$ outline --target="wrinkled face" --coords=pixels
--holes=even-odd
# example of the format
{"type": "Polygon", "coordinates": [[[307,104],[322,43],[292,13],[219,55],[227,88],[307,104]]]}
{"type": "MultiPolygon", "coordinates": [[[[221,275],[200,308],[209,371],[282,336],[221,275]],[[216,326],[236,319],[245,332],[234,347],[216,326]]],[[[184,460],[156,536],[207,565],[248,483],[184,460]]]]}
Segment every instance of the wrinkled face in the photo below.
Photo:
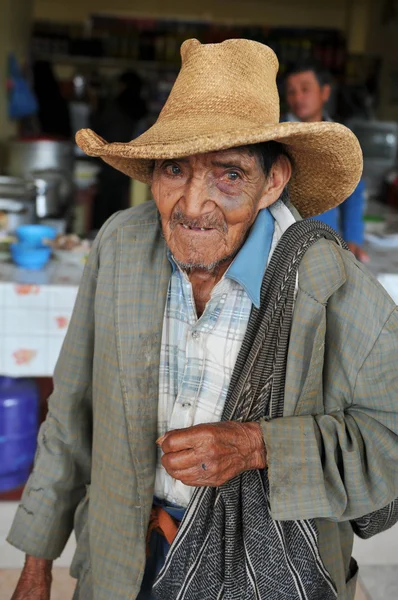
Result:
{"type": "Polygon", "coordinates": [[[309,122],[313,120],[319,120],[319,116],[322,112],[325,104],[328,100],[330,95],[330,85],[321,86],[316,77],[314,71],[307,71],[301,73],[293,74],[288,77],[286,83],[286,99],[290,110],[300,121],[309,122]]]}
{"type": "Polygon", "coordinates": [[[267,179],[256,155],[246,148],[241,148],[195,155],[181,159],[156,161],[153,174],[152,193],[160,213],[163,232],[167,244],[176,260],[183,268],[212,270],[218,265],[234,256],[244,242],[247,233],[254,221],[259,210],[267,205],[267,199],[263,197],[267,183],[267,179]]]}

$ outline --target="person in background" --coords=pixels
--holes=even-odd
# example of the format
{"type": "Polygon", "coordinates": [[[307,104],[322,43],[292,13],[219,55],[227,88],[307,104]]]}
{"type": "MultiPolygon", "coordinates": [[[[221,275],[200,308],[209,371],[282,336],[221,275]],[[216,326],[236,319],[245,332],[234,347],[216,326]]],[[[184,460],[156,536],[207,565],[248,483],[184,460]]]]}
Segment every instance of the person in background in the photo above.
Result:
{"type": "MultiPolygon", "coordinates": [[[[146,113],[146,104],[141,97],[142,81],[138,75],[131,71],[126,71],[120,75],[118,82],[119,89],[117,95],[99,109],[93,117],[92,125],[102,137],[112,142],[128,142],[137,135],[137,128],[140,121],[146,113]]],[[[114,169],[105,163],[102,163],[98,179],[98,195],[94,206],[93,229],[99,229],[111,215],[120,210],[128,209],[129,205],[130,178],[114,169]]]]}
{"type": "Polygon", "coordinates": [[[33,78],[33,89],[39,104],[38,116],[38,134],[57,138],[70,139],[71,135],[71,126],[68,106],[67,101],[62,94],[61,88],[59,82],[56,77],[52,66],[49,61],[35,61],[32,68],[33,78]]]}
{"type": "MultiPolygon", "coordinates": [[[[289,111],[282,120],[287,121],[299,121],[307,123],[332,120],[326,109],[331,93],[330,74],[315,62],[307,61],[292,66],[287,72],[285,79],[285,93],[289,111]]],[[[365,183],[361,180],[352,195],[348,197],[343,204],[316,217],[317,219],[339,231],[358,260],[362,262],[368,262],[369,258],[362,248],[364,236],[365,183]]]]}

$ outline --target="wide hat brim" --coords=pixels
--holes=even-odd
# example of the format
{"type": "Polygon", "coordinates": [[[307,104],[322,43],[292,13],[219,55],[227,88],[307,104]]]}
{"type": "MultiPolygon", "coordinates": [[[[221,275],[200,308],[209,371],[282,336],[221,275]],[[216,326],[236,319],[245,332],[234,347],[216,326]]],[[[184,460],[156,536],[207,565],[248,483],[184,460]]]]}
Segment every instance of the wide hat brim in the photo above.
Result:
{"type": "Polygon", "coordinates": [[[331,122],[302,123],[297,122],[257,125],[237,122],[236,118],[230,123],[218,115],[213,119],[208,117],[200,124],[197,117],[192,120],[182,115],[178,122],[160,120],[139,137],[128,143],[108,143],[90,129],[80,130],[76,136],[77,145],[88,155],[101,158],[107,163],[134,179],[151,184],[154,159],[173,159],[268,141],[277,141],[283,143],[292,159],[294,167],[289,189],[291,201],[303,217],[316,216],[341,204],[355,189],[361,177],[363,165],[362,151],[355,135],[343,125],[331,122]]]}

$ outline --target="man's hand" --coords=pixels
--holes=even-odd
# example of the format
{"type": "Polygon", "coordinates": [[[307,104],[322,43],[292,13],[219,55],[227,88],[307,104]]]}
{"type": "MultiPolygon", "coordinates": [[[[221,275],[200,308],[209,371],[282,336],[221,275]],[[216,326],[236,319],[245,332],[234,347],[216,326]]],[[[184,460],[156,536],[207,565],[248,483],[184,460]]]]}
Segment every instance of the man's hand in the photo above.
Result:
{"type": "Polygon", "coordinates": [[[187,485],[192,486],[208,486],[217,487],[232,479],[244,471],[265,468],[267,465],[266,452],[260,424],[256,423],[219,422],[221,423],[199,425],[166,433],[158,442],[163,452],[162,463],[169,475],[187,485]]]}
{"type": "Polygon", "coordinates": [[[368,254],[357,244],[352,242],[348,242],[347,244],[350,250],[359,261],[365,264],[370,262],[368,261],[370,261],[368,254]]]}
{"type": "Polygon", "coordinates": [[[51,572],[52,566],[52,562],[44,559],[37,558],[30,556],[26,556],[26,561],[16,588],[11,600],[50,600],[52,577],[51,572]]]}

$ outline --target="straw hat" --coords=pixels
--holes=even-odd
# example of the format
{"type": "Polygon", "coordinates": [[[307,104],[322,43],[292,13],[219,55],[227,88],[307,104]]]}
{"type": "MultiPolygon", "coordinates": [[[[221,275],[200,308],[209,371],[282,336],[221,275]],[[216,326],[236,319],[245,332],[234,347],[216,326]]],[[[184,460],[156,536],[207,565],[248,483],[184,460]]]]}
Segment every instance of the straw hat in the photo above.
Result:
{"type": "Polygon", "coordinates": [[[150,184],[154,159],[175,158],[273,140],[284,143],[294,163],[294,173],[289,188],[291,200],[303,217],[315,216],[340,204],[354,191],[362,172],[362,154],[358,141],[352,132],[340,124],[327,122],[307,123],[279,123],[280,109],[276,80],[278,61],[273,51],[263,44],[243,39],[231,39],[219,44],[202,44],[195,38],[184,42],[181,47],[182,67],[168,99],[156,123],[138,138],[128,143],[108,143],[89,129],[79,131],[76,139],[80,148],[90,156],[96,156],[133,178],[150,184]]]}

